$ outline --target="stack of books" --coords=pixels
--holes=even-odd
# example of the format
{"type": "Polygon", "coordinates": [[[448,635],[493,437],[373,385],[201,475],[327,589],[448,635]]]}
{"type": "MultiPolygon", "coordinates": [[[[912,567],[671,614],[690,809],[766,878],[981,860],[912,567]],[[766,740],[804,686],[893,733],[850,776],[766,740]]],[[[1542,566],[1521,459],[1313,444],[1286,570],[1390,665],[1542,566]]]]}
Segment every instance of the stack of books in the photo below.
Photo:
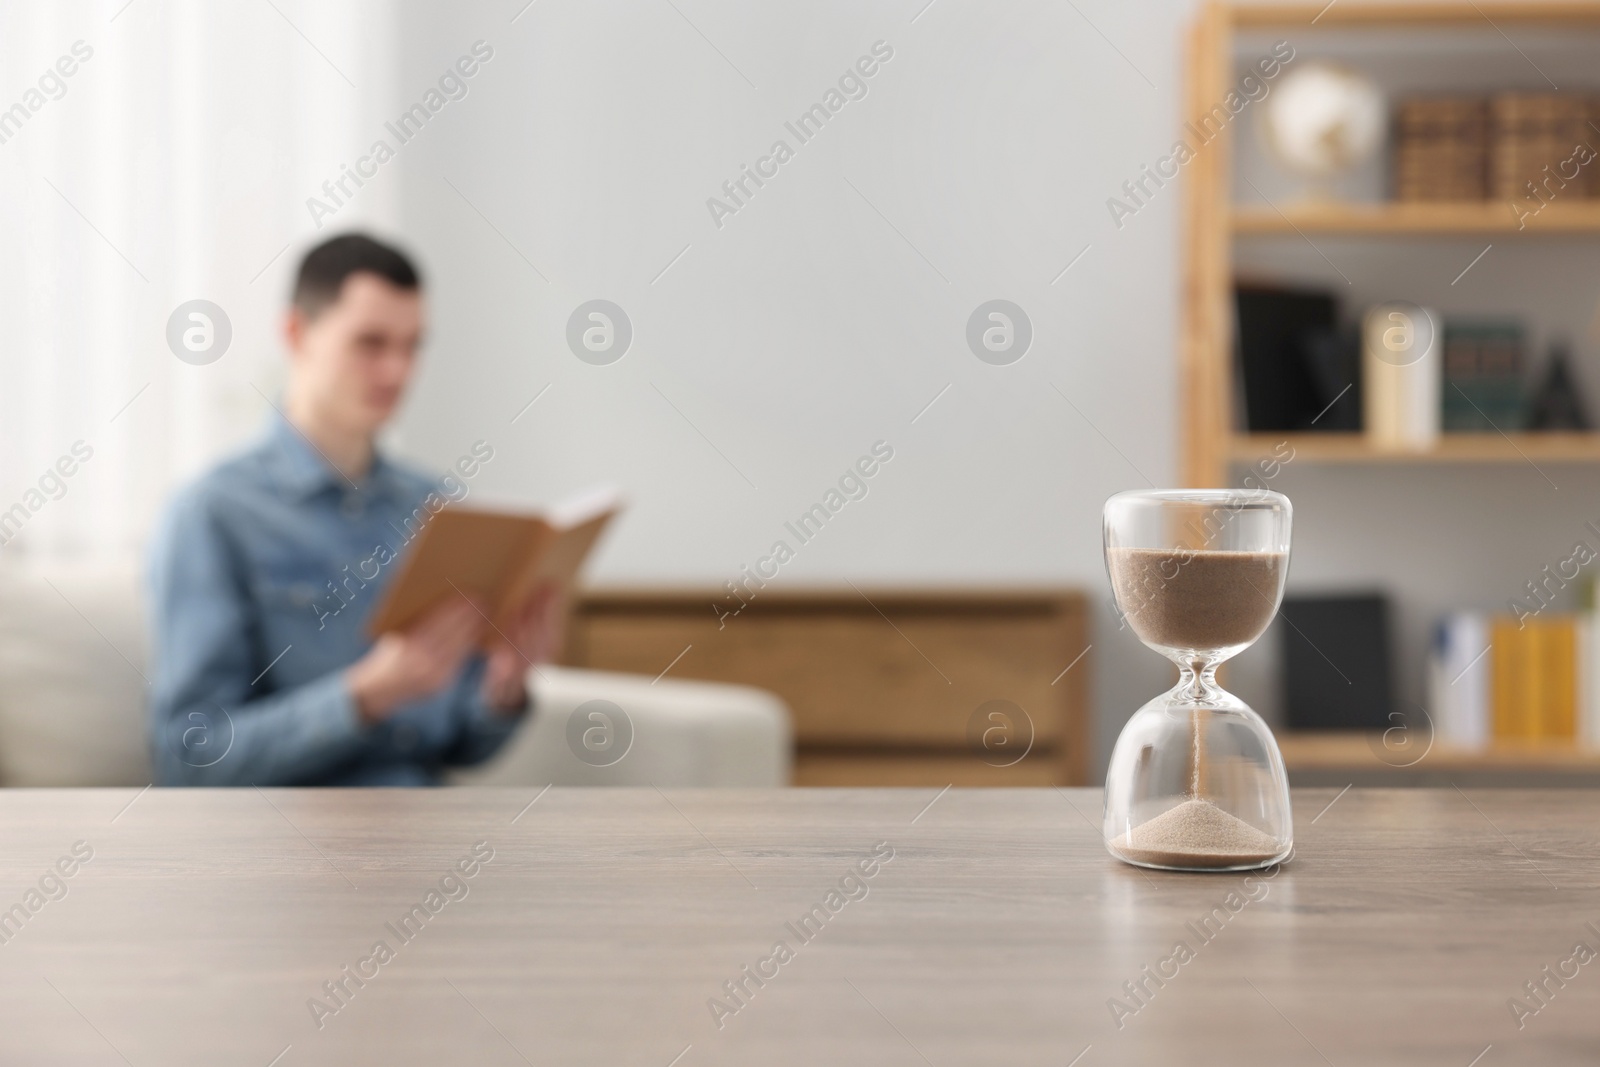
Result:
{"type": "Polygon", "coordinates": [[[1448,201],[1481,200],[1485,198],[1489,143],[1487,102],[1479,98],[1422,98],[1401,101],[1396,108],[1394,120],[1394,178],[1396,199],[1403,201],[1448,201]]]}
{"type": "Polygon", "coordinates": [[[1600,150],[1600,138],[1591,122],[1600,125],[1600,100],[1581,93],[1504,92],[1491,96],[1437,96],[1401,100],[1395,106],[1392,123],[1394,197],[1402,202],[1506,200],[1533,210],[1554,199],[1600,197],[1600,165],[1574,155],[1580,144],[1600,150]]]}
{"type": "Polygon", "coordinates": [[[1581,198],[1600,192],[1600,183],[1594,179],[1596,167],[1579,163],[1573,154],[1579,145],[1595,143],[1595,134],[1588,124],[1596,110],[1590,98],[1572,93],[1511,93],[1498,94],[1490,102],[1489,195],[1500,200],[1551,199],[1557,195],[1581,198]]]}
{"type": "Polygon", "coordinates": [[[1455,748],[1482,748],[1497,742],[1562,742],[1600,747],[1600,629],[1593,611],[1574,614],[1543,613],[1519,618],[1511,614],[1459,613],[1444,618],[1437,627],[1428,670],[1429,708],[1437,742],[1455,748]]]}

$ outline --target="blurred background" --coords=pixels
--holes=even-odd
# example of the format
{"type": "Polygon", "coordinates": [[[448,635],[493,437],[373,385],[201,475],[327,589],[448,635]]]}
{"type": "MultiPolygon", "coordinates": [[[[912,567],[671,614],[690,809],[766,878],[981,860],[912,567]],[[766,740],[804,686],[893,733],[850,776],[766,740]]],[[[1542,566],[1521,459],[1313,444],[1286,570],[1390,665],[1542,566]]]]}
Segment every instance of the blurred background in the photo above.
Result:
{"type": "Polygon", "coordinates": [[[1595,434],[1600,276],[1600,5],[1357,5],[1228,8],[1188,2],[831,2],[749,5],[726,0],[395,2],[114,0],[0,8],[0,510],[0,783],[61,784],[141,779],[139,560],[169,492],[260,432],[284,378],[278,323],[299,254],[320,239],[357,227],[397,241],[421,260],[431,315],[425,366],[390,445],[437,469],[486,440],[496,451],[471,488],[478,500],[544,505],[603,480],[625,488],[632,505],[593,561],[567,655],[578,666],[757,684],[790,706],[798,784],[1098,783],[1122,721],[1171,684],[1172,669],[1117,623],[1101,560],[1101,505],[1112,492],[1153,486],[1265,484],[1295,501],[1294,549],[1285,619],[1229,667],[1225,683],[1278,727],[1295,782],[1588,780],[1599,769],[1583,565],[1600,551],[1600,437],[1595,434]],[[867,487],[802,544],[786,531],[876,445],[893,450],[867,487]],[[214,304],[229,340],[207,363],[182,360],[167,340],[174,313],[195,299],[214,304]],[[632,334],[620,354],[584,359],[568,335],[592,300],[615,304],[632,334]],[[796,551],[762,586],[743,577],[781,539],[796,551]]]}

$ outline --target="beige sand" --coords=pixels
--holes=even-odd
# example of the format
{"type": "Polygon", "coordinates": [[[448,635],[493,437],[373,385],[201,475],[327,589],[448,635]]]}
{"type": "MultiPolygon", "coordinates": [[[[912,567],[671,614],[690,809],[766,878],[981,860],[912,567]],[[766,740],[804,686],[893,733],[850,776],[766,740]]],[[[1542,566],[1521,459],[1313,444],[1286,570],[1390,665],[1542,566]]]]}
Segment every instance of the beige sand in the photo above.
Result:
{"type": "Polygon", "coordinates": [[[1287,553],[1210,550],[1188,551],[1114,547],[1107,552],[1111,580],[1129,625],[1145,642],[1167,648],[1205,650],[1251,644],[1262,634],[1274,616],[1278,589],[1287,561],[1287,553]]]}
{"type": "Polygon", "coordinates": [[[1205,800],[1190,799],[1114,839],[1110,845],[1117,854],[1132,861],[1163,866],[1207,868],[1232,867],[1264,862],[1277,855],[1281,849],[1272,837],[1205,800]]]}

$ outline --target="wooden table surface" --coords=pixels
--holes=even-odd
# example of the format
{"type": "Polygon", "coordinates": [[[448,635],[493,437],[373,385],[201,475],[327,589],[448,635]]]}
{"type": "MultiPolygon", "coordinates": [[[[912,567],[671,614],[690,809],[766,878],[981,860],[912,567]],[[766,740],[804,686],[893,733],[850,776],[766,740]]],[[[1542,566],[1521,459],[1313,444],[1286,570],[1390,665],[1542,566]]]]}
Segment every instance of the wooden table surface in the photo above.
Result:
{"type": "Polygon", "coordinates": [[[0,910],[21,904],[0,934],[0,1063],[37,1065],[584,1064],[696,1067],[703,1064],[1078,1064],[1422,1065],[1593,1064],[1600,1059],[1600,962],[1579,963],[1578,942],[1600,952],[1600,791],[1312,790],[1296,792],[1297,856],[1273,875],[1151,873],[1117,864],[1102,850],[1096,790],[652,790],[525,791],[0,791],[0,910]],[[422,915],[401,937],[397,922],[416,904],[422,915]],[[750,996],[731,999],[723,983],[743,980],[750,996]],[[348,995],[335,1001],[322,985],[343,979],[348,995]],[[815,904],[817,933],[795,928],[815,904]],[[1542,1004],[1526,992],[1530,980],[1551,991],[1542,1004]]]}

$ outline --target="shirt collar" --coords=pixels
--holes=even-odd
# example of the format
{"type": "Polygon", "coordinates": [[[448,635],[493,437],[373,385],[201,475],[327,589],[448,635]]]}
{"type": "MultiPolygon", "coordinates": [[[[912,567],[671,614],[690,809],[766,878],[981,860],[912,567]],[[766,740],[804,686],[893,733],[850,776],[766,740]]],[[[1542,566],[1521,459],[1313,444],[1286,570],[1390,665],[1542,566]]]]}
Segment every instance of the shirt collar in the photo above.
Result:
{"type": "MultiPolygon", "coordinates": [[[[350,490],[351,482],[280,412],[271,417],[267,443],[279,481],[290,492],[302,498],[308,498],[326,489],[350,490]]],[[[380,452],[375,451],[372,464],[368,472],[355,486],[355,490],[369,494],[396,490],[400,484],[397,468],[380,452]]]]}

